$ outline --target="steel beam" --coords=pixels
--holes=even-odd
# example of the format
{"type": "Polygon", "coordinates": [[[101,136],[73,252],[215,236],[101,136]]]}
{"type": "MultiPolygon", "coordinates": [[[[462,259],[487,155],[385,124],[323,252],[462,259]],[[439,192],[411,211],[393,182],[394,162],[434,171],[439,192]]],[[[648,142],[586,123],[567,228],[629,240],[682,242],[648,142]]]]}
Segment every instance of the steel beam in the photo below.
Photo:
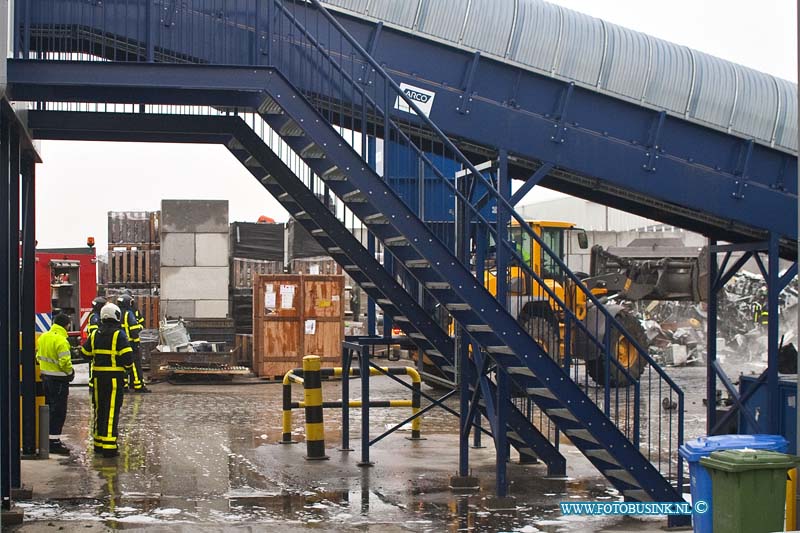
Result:
{"type": "MultiPolygon", "coordinates": [[[[11,442],[11,410],[18,400],[10,397],[10,353],[13,348],[9,325],[12,305],[10,297],[10,269],[19,267],[10,263],[11,259],[6,252],[0,260],[0,395],[0,465],[0,498],[2,498],[2,508],[6,510],[11,508],[11,447],[15,443],[11,442]]],[[[7,251],[9,246],[9,219],[11,198],[10,193],[9,164],[8,150],[9,144],[9,119],[4,114],[0,118],[0,228],[0,250],[7,251]]]]}
{"type": "Polygon", "coordinates": [[[35,160],[26,152],[22,166],[22,225],[23,235],[22,256],[21,328],[22,336],[22,413],[23,453],[27,455],[35,453],[37,444],[36,440],[35,367],[35,209],[36,202],[35,183],[35,160]]]}
{"type": "Polygon", "coordinates": [[[12,403],[9,421],[11,484],[14,488],[21,488],[20,439],[20,412],[19,408],[20,386],[20,261],[19,217],[20,213],[19,199],[20,195],[20,147],[18,126],[12,123],[9,128],[9,147],[8,151],[9,167],[9,236],[7,252],[9,265],[9,359],[9,396],[12,403]]]}

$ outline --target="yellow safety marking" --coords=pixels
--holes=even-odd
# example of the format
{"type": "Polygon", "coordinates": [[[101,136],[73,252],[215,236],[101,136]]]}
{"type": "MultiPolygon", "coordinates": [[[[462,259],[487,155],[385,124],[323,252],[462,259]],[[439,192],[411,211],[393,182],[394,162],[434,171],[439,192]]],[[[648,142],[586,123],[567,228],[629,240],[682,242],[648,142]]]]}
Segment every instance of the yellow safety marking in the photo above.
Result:
{"type": "MultiPolygon", "coordinates": [[[[419,431],[420,429],[421,421],[421,417],[417,417],[412,420],[412,431],[419,431]]],[[[413,409],[412,407],[412,415],[414,415],[418,414],[420,410],[418,407],[414,407],[413,409]]]]}
{"type": "Polygon", "coordinates": [[[321,300],[317,300],[315,306],[318,308],[328,308],[332,306],[332,302],[331,300],[319,299],[321,300]]]}
{"type": "Polygon", "coordinates": [[[113,432],[114,412],[116,401],[117,383],[118,379],[112,379],[112,389],[111,400],[109,410],[109,417],[107,429],[107,435],[112,436],[113,432]]]}
{"type": "Polygon", "coordinates": [[[282,420],[283,424],[283,433],[291,433],[292,427],[292,410],[287,410],[283,412],[282,420]]]}
{"type": "Polygon", "coordinates": [[[308,372],[319,371],[321,368],[321,357],[314,355],[308,355],[303,358],[303,368],[304,372],[308,372]]]}
{"type": "Polygon", "coordinates": [[[324,440],[324,428],[323,423],[306,423],[306,441],[317,441],[324,440]]]}
{"type": "Polygon", "coordinates": [[[626,282],[624,285],[624,290],[626,290],[626,291],[630,288],[632,284],[632,281],[629,277],[626,281],[626,282]]]}
{"type": "Polygon", "coordinates": [[[304,389],[304,398],[307,406],[321,406],[323,400],[322,391],[321,387],[317,389],[304,389]]]}

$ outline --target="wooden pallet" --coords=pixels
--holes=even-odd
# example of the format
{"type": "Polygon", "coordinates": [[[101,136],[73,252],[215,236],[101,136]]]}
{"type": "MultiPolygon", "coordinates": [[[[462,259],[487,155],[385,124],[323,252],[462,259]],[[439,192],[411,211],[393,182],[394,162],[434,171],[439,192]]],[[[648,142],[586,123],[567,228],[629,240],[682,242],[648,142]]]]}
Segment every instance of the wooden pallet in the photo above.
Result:
{"type": "Polygon", "coordinates": [[[235,334],[235,350],[238,355],[238,363],[252,368],[253,366],[253,334],[235,334]]]}
{"type": "Polygon", "coordinates": [[[160,250],[153,250],[135,249],[131,250],[113,250],[108,253],[108,283],[112,284],[127,283],[148,283],[155,284],[160,283],[160,250]]]}
{"type": "Polygon", "coordinates": [[[127,243],[156,243],[160,242],[160,211],[148,212],[150,211],[128,211],[124,212],[108,212],[108,244],[127,243]]]}
{"type": "Polygon", "coordinates": [[[159,329],[159,322],[160,296],[147,295],[145,296],[136,296],[137,305],[145,321],[144,324],[144,329],[159,329]]]}
{"type": "Polygon", "coordinates": [[[257,276],[271,274],[281,274],[283,271],[283,263],[280,261],[267,261],[237,258],[233,258],[231,268],[231,287],[238,288],[245,288],[252,287],[257,276]]]}

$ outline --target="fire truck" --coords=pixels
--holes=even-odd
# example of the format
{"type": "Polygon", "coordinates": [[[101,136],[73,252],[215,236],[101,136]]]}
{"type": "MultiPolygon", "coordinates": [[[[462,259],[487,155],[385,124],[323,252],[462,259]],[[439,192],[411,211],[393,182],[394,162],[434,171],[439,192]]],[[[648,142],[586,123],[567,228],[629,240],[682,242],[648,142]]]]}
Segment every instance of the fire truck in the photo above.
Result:
{"type": "Polygon", "coordinates": [[[54,314],[65,313],[72,317],[70,337],[84,337],[97,287],[97,259],[93,239],[89,238],[86,247],[78,248],[36,249],[35,280],[35,325],[37,334],[47,332],[50,328],[54,314]]]}

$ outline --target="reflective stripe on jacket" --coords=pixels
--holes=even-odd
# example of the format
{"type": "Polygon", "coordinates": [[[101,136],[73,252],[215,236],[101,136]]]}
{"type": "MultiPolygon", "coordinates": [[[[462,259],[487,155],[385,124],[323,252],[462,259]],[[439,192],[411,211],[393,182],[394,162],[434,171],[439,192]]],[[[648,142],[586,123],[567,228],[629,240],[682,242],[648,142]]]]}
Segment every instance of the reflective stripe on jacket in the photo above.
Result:
{"type": "Polygon", "coordinates": [[[123,317],[122,326],[129,341],[133,344],[137,344],[140,342],[139,333],[143,328],[141,324],[139,323],[133,310],[129,309],[123,312],[123,317]]]}
{"type": "Polygon", "coordinates": [[[92,371],[93,377],[99,377],[108,372],[116,372],[123,373],[132,366],[132,349],[124,332],[120,327],[113,327],[103,324],[100,328],[92,333],[83,344],[81,351],[84,356],[92,360],[92,371]]]}
{"type": "Polygon", "coordinates": [[[45,376],[60,377],[70,377],[74,372],[72,367],[70,346],[66,329],[57,324],[53,324],[49,331],[39,337],[38,342],[38,349],[36,357],[40,366],[41,374],[45,376]]]}

